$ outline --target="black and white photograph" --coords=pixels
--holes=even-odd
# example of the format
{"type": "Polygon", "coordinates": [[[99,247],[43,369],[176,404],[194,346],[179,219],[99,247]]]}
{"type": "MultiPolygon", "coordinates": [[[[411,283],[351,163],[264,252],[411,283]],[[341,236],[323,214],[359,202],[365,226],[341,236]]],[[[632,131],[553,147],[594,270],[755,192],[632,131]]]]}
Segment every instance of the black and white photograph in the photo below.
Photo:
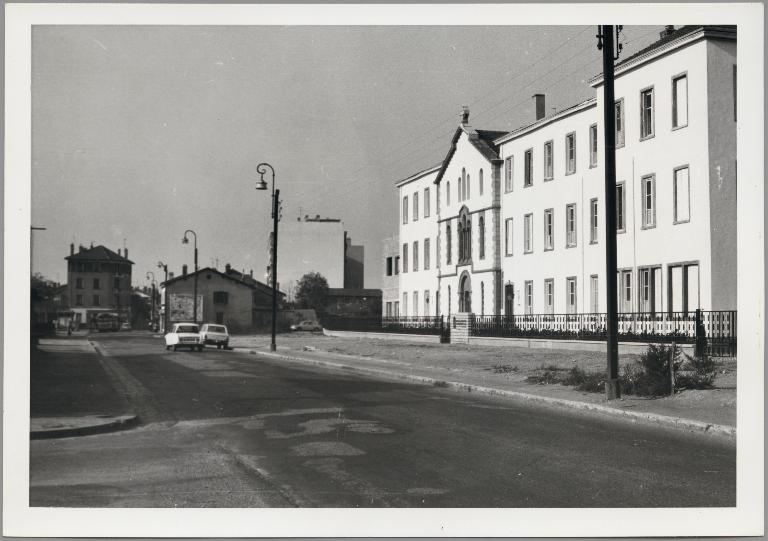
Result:
{"type": "Polygon", "coordinates": [[[186,5],[6,4],[6,68],[4,314],[4,534],[51,536],[550,536],[761,535],[763,531],[764,178],[763,173],[763,6],[759,4],[431,5],[186,5]]]}

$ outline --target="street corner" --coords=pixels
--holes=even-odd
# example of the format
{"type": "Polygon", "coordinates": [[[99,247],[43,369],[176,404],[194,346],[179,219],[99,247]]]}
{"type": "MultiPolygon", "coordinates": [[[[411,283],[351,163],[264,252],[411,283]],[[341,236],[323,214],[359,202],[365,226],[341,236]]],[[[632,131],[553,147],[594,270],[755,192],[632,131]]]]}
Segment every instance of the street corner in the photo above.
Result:
{"type": "Polygon", "coordinates": [[[30,418],[30,439],[47,439],[72,437],[89,435],[124,430],[137,426],[139,422],[139,416],[132,414],[122,415],[90,415],[74,417],[44,417],[30,418]]]}

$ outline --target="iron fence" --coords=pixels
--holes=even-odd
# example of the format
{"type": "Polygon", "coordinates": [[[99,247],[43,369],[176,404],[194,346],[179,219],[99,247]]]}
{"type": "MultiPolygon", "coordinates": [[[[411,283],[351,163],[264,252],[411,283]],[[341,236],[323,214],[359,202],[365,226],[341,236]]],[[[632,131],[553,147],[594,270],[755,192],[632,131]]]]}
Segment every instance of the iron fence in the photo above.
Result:
{"type": "MultiPolygon", "coordinates": [[[[639,313],[618,313],[618,332],[620,341],[654,343],[674,341],[678,343],[696,344],[697,348],[705,348],[709,354],[721,356],[736,355],[736,311],[707,311],[698,310],[690,312],[639,313]]],[[[470,336],[489,337],[512,337],[587,340],[607,340],[607,313],[580,313],[575,314],[527,314],[519,315],[475,316],[470,328],[470,336]]]]}
{"type": "Polygon", "coordinates": [[[366,332],[442,335],[446,326],[442,316],[415,317],[359,317],[337,316],[325,316],[322,323],[327,330],[342,330],[366,332]]]}

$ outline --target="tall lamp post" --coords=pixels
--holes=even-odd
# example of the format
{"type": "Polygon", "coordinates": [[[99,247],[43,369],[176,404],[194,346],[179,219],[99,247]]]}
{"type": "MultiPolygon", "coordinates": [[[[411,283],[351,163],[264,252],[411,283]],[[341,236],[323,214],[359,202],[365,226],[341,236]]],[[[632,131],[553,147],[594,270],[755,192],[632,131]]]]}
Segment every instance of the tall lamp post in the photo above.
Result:
{"type": "Polygon", "coordinates": [[[257,167],[257,171],[260,175],[260,179],[254,189],[261,190],[266,190],[268,187],[264,179],[268,167],[271,173],[272,187],[272,211],[273,227],[271,253],[271,264],[272,308],[272,325],[270,351],[276,351],[276,331],[277,309],[277,256],[278,234],[278,223],[280,215],[280,211],[279,190],[275,190],[275,172],[273,167],[267,163],[260,163],[257,167]]]}
{"type": "Polygon", "coordinates": [[[198,269],[198,260],[197,237],[196,233],[193,230],[189,229],[184,232],[184,236],[182,240],[182,244],[188,244],[189,242],[187,235],[187,233],[191,233],[194,237],[194,286],[193,309],[193,321],[196,325],[197,321],[197,297],[198,277],[197,273],[198,269]]]}
{"type": "Polygon", "coordinates": [[[147,271],[146,275],[147,279],[151,279],[152,291],[151,310],[150,325],[152,329],[154,329],[155,315],[155,309],[156,287],[156,282],[153,271],[147,271]]]}
{"type": "MultiPolygon", "coordinates": [[[[167,284],[164,288],[164,294],[165,298],[164,301],[163,324],[163,332],[165,332],[167,328],[168,316],[168,311],[169,309],[167,295],[167,284]]],[[[164,285],[168,280],[168,265],[161,261],[158,261],[157,268],[164,270],[164,285]]]]}

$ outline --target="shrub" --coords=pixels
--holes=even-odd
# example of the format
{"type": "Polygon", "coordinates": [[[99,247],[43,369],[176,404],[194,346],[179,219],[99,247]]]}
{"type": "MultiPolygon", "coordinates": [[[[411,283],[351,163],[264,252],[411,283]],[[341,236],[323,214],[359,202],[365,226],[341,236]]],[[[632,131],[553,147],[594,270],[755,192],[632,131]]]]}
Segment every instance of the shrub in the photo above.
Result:
{"type": "Polygon", "coordinates": [[[686,358],[675,378],[675,389],[707,389],[712,387],[715,379],[718,363],[714,359],[707,355],[703,355],[700,357],[692,357],[685,355],[686,358]]]}
{"type": "Polygon", "coordinates": [[[550,366],[538,370],[536,374],[527,377],[525,381],[528,383],[544,385],[552,384],[561,382],[562,378],[558,375],[556,367],[553,371],[550,366]]]}
{"type": "Polygon", "coordinates": [[[573,367],[562,381],[563,385],[573,386],[578,390],[589,392],[601,392],[604,388],[606,378],[606,374],[602,372],[586,372],[578,367],[573,367]]]}
{"type": "Polygon", "coordinates": [[[492,368],[493,373],[515,373],[520,369],[516,366],[506,364],[496,363],[492,368]]]}

